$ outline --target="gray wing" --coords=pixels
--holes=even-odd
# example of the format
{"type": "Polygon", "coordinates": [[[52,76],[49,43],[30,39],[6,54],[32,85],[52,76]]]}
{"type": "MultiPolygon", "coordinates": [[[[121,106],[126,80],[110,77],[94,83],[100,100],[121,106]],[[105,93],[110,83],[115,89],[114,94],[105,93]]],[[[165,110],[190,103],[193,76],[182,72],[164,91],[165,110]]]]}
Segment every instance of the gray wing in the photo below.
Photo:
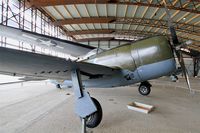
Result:
{"type": "Polygon", "coordinates": [[[0,25],[0,36],[3,36],[11,38],[24,42],[36,45],[44,48],[51,49],[55,51],[60,52],[67,54],[69,54],[76,57],[79,56],[85,55],[85,54],[94,49],[96,48],[94,47],[93,47],[77,43],[65,40],[52,37],[45,35],[40,34],[28,31],[15,28],[2,25],[0,25]]]}
{"type": "Polygon", "coordinates": [[[80,70],[81,74],[88,78],[98,78],[104,76],[110,76],[114,74],[120,70],[109,68],[109,67],[83,62],[72,62],[72,61],[61,58],[50,56],[38,54],[27,52],[11,49],[0,47],[0,73],[15,76],[15,75],[32,77],[50,79],[71,79],[71,72],[72,66],[74,69],[74,66],[78,68],[80,70]]]}

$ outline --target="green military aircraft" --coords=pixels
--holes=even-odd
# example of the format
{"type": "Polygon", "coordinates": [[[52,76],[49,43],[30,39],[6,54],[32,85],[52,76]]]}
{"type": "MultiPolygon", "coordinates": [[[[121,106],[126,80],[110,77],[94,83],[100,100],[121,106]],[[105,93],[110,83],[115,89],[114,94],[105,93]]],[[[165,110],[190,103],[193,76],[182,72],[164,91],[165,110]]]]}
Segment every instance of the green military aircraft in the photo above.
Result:
{"type": "Polygon", "coordinates": [[[0,26],[0,35],[3,36],[13,38],[25,42],[37,45],[38,46],[53,49],[57,51],[70,54],[75,57],[84,57],[76,60],[73,60],[33,53],[0,47],[0,73],[10,75],[32,77],[35,79],[44,79],[65,80],[65,83],[73,85],[73,89],[75,94],[75,111],[78,116],[86,120],[86,127],[93,128],[98,126],[102,118],[102,109],[100,104],[95,98],[91,98],[85,88],[91,87],[98,88],[125,86],[137,83],[141,83],[138,90],[143,95],[148,95],[151,90],[151,84],[147,81],[164,76],[169,75],[176,70],[176,64],[174,54],[175,53],[180,62],[189,87],[190,88],[188,77],[184,64],[180,48],[180,44],[173,26],[170,27],[172,38],[172,44],[166,36],[156,36],[148,38],[114,48],[110,49],[106,51],[102,51],[93,47],[80,44],[73,42],[31,32],[1,25],[0,26]]]}

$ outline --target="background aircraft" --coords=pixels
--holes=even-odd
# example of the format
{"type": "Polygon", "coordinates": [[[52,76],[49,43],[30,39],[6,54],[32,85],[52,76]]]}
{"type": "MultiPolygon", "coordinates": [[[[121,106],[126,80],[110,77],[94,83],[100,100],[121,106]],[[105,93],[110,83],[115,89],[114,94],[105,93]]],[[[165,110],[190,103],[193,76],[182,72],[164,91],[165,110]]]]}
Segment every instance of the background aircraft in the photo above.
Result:
{"type": "Polygon", "coordinates": [[[27,31],[4,26],[0,24],[0,35],[13,38],[22,41],[38,45],[44,47],[52,48],[60,52],[66,52],[78,58],[77,60],[66,59],[62,58],[39,54],[27,52],[11,49],[0,47],[0,73],[15,76],[26,76],[27,78],[63,80],[70,81],[69,84],[73,85],[75,96],[75,111],[77,115],[85,120],[87,127],[92,128],[98,126],[102,118],[102,108],[98,101],[94,98],[90,97],[89,93],[84,88],[92,87],[96,88],[101,87],[114,87],[128,85],[141,82],[138,91],[143,95],[148,95],[151,90],[151,85],[147,80],[158,78],[162,76],[170,75],[172,73],[176,70],[176,63],[174,57],[175,52],[180,63],[188,85],[190,87],[188,76],[185,68],[181,51],[181,45],[176,35],[175,29],[169,24],[172,40],[171,45],[168,38],[164,36],[157,36],[148,38],[124,45],[105,51],[100,51],[93,47],[87,46],[72,42],[51,37],[27,31]],[[77,57],[83,56],[81,58],[77,57]]]}

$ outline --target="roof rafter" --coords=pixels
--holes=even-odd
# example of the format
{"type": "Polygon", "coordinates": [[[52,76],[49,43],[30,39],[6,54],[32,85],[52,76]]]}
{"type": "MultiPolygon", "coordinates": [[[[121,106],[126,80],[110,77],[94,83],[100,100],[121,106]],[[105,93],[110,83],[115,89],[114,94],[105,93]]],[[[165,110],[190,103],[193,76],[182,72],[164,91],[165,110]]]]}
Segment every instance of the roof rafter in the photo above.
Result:
{"type": "MultiPolygon", "coordinates": [[[[149,8],[149,6],[145,7],[145,8],[142,14],[141,18],[143,18],[144,17],[146,13],[149,8]]],[[[153,0],[150,0],[149,3],[151,4],[153,0]]],[[[136,28],[136,31],[139,26],[138,24],[136,28]]],[[[142,30],[144,30],[145,26],[144,26],[142,30]]]]}
{"type": "Polygon", "coordinates": [[[76,39],[76,41],[81,42],[95,41],[109,41],[114,39],[114,37],[96,37],[92,38],[86,38],[80,39],[76,39]]]}
{"type": "Polygon", "coordinates": [[[103,29],[104,30],[101,29],[99,30],[84,30],[72,31],[71,30],[70,35],[76,35],[89,34],[109,34],[113,32],[113,30],[103,29]]]}
{"type": "Polygon", "coordinates": [[[77,18],[71,19],[59,20],[54,22],[55,25],[63,25],[72,24],[76,24],[91,23],[111,23],[116,20],[115,19],[114,17],[95,17],[91,18],[87,17],[89,18],[77,18]]]}
{"type": "MultiPolygon", "coordinates": [[[[165,35],[170,36],[170,34],[164,33],[153,32],[145,31],[146,32],[139,30],[113,30],[115,29],[111,30],[103,29],[105,30],[89,30],[75,31],[71,32],[71,35],[76,36],[76,35],[89,34],[108,34],[121,35],[125,36],[123,35],[131,36],[129,35],[134,36],[145,37],[159,35],[165,35]]],[[[200,40],[197,40],[192,38],[188,38],[184,36],[180,35],[177,36],[180,37],[180,38],[189,40],[200,41],[200,40]]]]}
{"type": "MultiPolygon", "coordinates": [[[[160,19],[161,21],[166,14],[166,12],[165,12],[159,17],[159,21],[160,19]]],[[[169,4],[175,5],[178,1],[179,0],[176,0],[172,3],[169,4]]],[[[151,31],[153,27],[152,27],[147,30],[150,31],[151,31]]],[[[166,1],[162,0],[162,4],[166,1]]],[[[159,8],[158,7],[158,9],[159,9],[159,8]]],[[[152,15],[152,17],[153,17],[153,16],[152,15]]]]}
{"type": "MultiPolygon", "coordinates": [[[[36,7],[49,6],[61,5],[78,4],[123,4],[132,5],[145,6],[154,7],[165,8],[164,4],[160,4],[162,3],[158,1],[157,3],[151,3],[147,0],[148,1],[140,1],[142,2],[134,1],[126,1],[122,2],[119,0],[27,0],[30,4],[36,7]]],[[[195,8],[196,9],[193,9],[189,7],[185,7],[181,6],[183,5],[177,6],[170,4],[166,7],[169,9],[171,9],[183,11],[200,14],[200,11],[195,8]]],[[[189,3],[195,7],[197,3],[198,4],[200,3],[196,2],[196,3],[193,1],[187,1],[184,3],[181,4],[189,3]]]]}
{"type": "MultiPolygon", "coordinates": [[[[56,19],[53,15],[50,14],[52,13],[48,12],[49,11],[44,8],[39,8],[40,11],[45,14],[49,16],[49,17],[53,22],[57,20],[56,19]]],[[[72,37],[74,40],[75,38],[74,37],[69,35],[69,31],[64,27],[60,26],[58,27],[61,28],[67,36],[72,37]]]]}
{"type": "Polygon", "coordinates": [[[95,37],[93,38],[89,38],[77,39],[74,41],[81,42],[86,42],[99,41],[120,41],[127,42],[131,42],[132,40],[118,39],[114,37],[95,37]]]}
{"type": "MultiPolygon", "coordinates": [[[[90,23],[107,23],[120,24],[124,24],[139,25],[153,27],[165,29],[168,29],[168,22],[163,20],[146,19],[144,18],[125,18],[121,17],[117,18],[113,17],[93,17],[91,18],[83,18],[71,19],[59,20],[55,22],[53,22],[57,25],[63,25],[78,24],[85,23],[83,24],[90,23]]],[[[173,23],[177,31],[184,32],[184,33],[188,33],[200,36],[200,26],[188,24],[186,24],[178,22],[179,23],[175,22],[173,23]]]]}

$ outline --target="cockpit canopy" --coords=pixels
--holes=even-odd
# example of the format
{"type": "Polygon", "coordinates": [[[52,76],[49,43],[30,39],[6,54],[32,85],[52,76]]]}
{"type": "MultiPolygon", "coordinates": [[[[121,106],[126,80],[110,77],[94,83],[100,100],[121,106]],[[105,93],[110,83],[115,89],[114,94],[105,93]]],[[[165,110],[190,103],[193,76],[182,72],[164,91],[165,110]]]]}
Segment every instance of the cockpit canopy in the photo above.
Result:
{"type": "Polygon", "coordinates": [[[88,57],[98,54],[104,51],[106,51],[100,48],[95,48],[97,49],[94,49],[87,53],[85,56],[88,57]]]}
{"type": "Polygon", "coordinates": [[[88,59],[89,57],[94,56],[98,54],[103,52],[104,51],[106,50],[99,48],[95,48],[97,49],[94,49],[89,52],[85,55],[81,57],[80,56],[80,60],[88,59]]]}

